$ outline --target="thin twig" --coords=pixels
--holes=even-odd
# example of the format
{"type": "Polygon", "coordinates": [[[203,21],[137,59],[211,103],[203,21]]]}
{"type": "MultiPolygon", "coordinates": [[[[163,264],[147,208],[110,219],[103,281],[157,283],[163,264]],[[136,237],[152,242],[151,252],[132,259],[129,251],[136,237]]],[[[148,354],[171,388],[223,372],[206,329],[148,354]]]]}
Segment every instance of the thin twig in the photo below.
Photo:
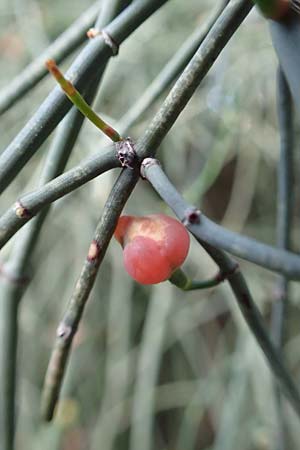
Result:
{"type": "MultiPolygon", "coordinates": [[[[294,193],[293,188],[294,175],[293,164],[293,110],[291,94],[284,75],[279,66],[277,77],[277,101],[278,119],[280,135],[280,159],[278,163],[278,183],[277,206],[277,247],[289,250],[291,247],[291,231],[294,193]]],[[[286,331],[286,323],[288,311],[289,295],[289,283],[287,277],[281,276],[278,281],[276,296],[272,309],[271,324],[271,330],[275,347],[276,346],[281,352],[284,344],[286,331]]],[[[277,417],[278,423],[276,437],[274,445],[277,450],[284,450],[286,447],[286,418],[282,402],[281,393],[275,385],[275,394],[277,409],[277,417]]]]}
{"type": "Polygon", "coordinates": [[[227,278],[243,315],[249,327],[253,333],[262,349],[273,373],[276,377],[287,397],[297,413],[300,417],[300,395],[296,386],[283,362],[280,354],[273,344],[265,328],[261,314],[253,301],[245,280],[235,261],[220,250],[210,245],[198,224],[203,219],[197,209],[188,204],[184,200],[169,180],[158,163],[152,159],[152,164],[148,163],[143,165],[142,175],[147,179],[162,198],[172,209],[178,217],[187,227],[216,263],[222,272],[227,274],[227,278]]]}
{"type": "Polygon", "coordinates": [[[43,79],[47,75],[47,71],[44,62],[51,57],[55,59],[58,63],[62,61],[68,56],[87,39],[86,34],[87,30],[94,24],[100,7],[100,2],[97,1],[86,11],[65,31],[61,35],[34,61],[30,64],[0,92],[0,116],[10,108],[43,79]]]}
{"type": "Polygon", "coordinates": [[[91,122],[106,135],[115,142],[122,140],[122,138],[117,131],[108,124],[94,111],[75,87],[70,80],[66,79],[56,64],[54,60],[50,59],[46,61],[46,66],[49,71],[56,80],[66,95],[69,99],[86,118],[91,122]]]}
{"type": "Polygon", "coordinates": [[[168,281],[180,289],[184,291],[200,290],[215,287],[224,282],[226,278],[226,274],[219,273],[212,277],[206,280],[198,280],[190,279],[182,269],[183,268],[177,268],[172,274],[168,281]]]}
{"type": "MultiPolygon", "coordinates": [[[[294,143],[293,132],[293,108],[291,95],[284,74],[279,67],[277,79],[277,88],[278,92],[277,97],[278,119],[280,134],[280,159],[278,165],[277,226],[277,244],[279,248],[291,250],[291,231],[294,194],[293,189],[294,179],[293,156],[293,147],[294,143]]],[[[288,299],[287,298],[287,281],[285,277],[281,277],[279,284],[280,288],[279,293],[280,301],[274,305],[274,319],[273,333],[275,344],[279,347],[283,346],[284,336],[284,324],[288,299]]]]}

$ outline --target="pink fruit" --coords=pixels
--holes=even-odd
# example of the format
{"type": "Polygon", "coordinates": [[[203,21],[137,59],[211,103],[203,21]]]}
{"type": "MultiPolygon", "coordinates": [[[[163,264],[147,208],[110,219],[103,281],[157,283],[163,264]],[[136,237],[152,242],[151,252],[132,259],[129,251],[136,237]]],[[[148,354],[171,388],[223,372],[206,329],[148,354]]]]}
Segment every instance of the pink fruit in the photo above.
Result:
{"type": "Polygon", "coordinates": [[[152,215],[139,217],[133,216],[124,216],[120,217],[115,233],[115,237],[120,243],[124,250],[124,262],[125,268],[129,275],[141,284],[155,284],[167,280],[175,270],[182,265],[188,253],[190,240],[188,232],[180,222],[164,214],[154,214],[152,215]]]}

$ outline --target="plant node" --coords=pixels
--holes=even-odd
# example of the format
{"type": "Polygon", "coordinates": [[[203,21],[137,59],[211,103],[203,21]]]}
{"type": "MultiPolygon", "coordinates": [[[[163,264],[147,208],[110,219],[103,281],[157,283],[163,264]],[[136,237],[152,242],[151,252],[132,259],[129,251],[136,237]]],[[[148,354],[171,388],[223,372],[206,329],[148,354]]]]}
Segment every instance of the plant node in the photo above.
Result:
{"type": "Polygon", "coordinates": [[[90,28],[87,32],[87,37],[90,38],[94,38],[98,36],[102,36],[105,43],[111,49],[112,53],[113,57],[114,56],[118,55],[119,51],[119,46],[116,42],[106,30],[100,30],[96,28],[90,28]]]}
{"type": "Polygon", "coordinates": [[[145,171],[147,168],[153,165],[159,165],[160,167],[160,161],[155,158],[145,158],[142,162],[140,172],[142,179],[147,179],[147,177],[145,171]]]}
{"type": "Polygon", "coordinates": [[[119,160],[120,160],[122,167],[126,167],[132,169],[134,168],[135,163],[137,160],[136,153],[134,147],[134,143],[130,137],[126,137],[128,138],[116,142],[117,154],[119,160]]]}
{"type": "Polygon", "coordinates": [[[29,210],[25,207],[24,207],[20,201],[17,201],[15,205],[15,212],[18,217],[22,219],[28,219],[32,217],[32,215],[29,210]]]}
{"type": "Polygon", "coordinates": [[[201,213],[200,210],[199,210],[195,208],[190,208],[186,210],[184,217],[182,221],[183,225],[188,226],[188,225],[199,224],[200,222],[200,217],[201,213]]]}

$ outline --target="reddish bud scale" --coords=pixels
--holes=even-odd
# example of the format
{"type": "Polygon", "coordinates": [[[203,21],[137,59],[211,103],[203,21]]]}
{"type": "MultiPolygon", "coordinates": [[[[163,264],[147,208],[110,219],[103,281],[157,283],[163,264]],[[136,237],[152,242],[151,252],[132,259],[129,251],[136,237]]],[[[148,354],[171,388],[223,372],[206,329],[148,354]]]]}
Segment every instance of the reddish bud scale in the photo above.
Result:
{"type": "Polygon", "coordinates": [[[45,62],[46,66],[50,73],[58,80],[59,80],[62,78],[62,74],[56,64],[54,60],[50,59],[45,62]]]}
{"type": "Polygon", "coordinates": [[[119,142],[117,141],[121,140],[120,136],[119,135],[113,128],[109,126],[105,126],[103,132],[110,138],[114,141],[115,141],[119,142]]]}
{"type": "Polygon", "coordinates": [[[178,267],[180,267],[186,258],[189,248],[189,234],[183,225],[175,219],[163,214],[157,214],[142,217],[126,216],[122,216],[119,220],[115,233],[115,237],[124,248],[124,262],[125,268],[129,275],[141,284],[155,284],[167,280],[178,267]]]}
{"type": "Polygon", "coordinates": [[[46,61],[46,66],[49,71],[54,77],[68,96],[72,97],[76,94],[76,90],[72,83],[68,80],[65,79],[62,73],[56,64],[55,61],[50,59],[46,61]]]}

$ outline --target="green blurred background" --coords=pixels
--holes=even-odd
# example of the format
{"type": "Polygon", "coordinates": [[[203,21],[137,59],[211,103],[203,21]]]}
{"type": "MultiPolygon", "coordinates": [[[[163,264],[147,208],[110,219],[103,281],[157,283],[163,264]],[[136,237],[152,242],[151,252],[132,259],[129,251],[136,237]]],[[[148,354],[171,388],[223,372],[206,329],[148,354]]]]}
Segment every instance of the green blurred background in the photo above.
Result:
{"type": "MultiPolygon", "coordinates": [[[[277,426],[271,375],[260,350],[246,326],[226,283],[208,291],[183,294],[167,282],[151,287],[136,285],[123,270],[121,247],[112,240],[77,336],[64,385],[62,398],[54,423],[45,425],[39,419],[39,406],[42,383],[58,323],[73,289],[104,203],[118,171],[111,171],[56,203],[49,216],[29,270],[33,277],[21,305],[18,386],[18,409],[16,446],[18,450],[99,450],[161,450],[270,450],[274,448],[277,426]]],[[[275,97],[276,60],[264,19],[254,10],[227,47],[163,143],[158,154],[165,170],[180,192],[213,219],[227,227],[274,245],[276,233],[276,167],[279,152],[275,97]]],[[[192,31],[207,19],[213,3],[209,0],[171,0],[122,45],[119,57],[110,61],[94,108],[115,124],[139,98],[149,84],[192,31]]],[[[4,88],[16,74],[38,55],[90,5],[89,1],[69,0],[54,2],[47,0],[0,0],[0,88],[4,88]]],[[[0,119],[0,143],[2,150],[23,126],[54,85],[53,80],[48,77],[0,119]]],[[[276,296],[276,276],[251,264],[240,261],[256,302],[268,321],[272,304],[276,296]]],[[[22,193],[32,189],[37,181],[52,135],[1,198],[1,212],[22,193]]],[[[288,322],[289,338],[286,344],[286,360],[295,379],[299,378],[298,285],[292,283],[291,312],[288,322]]],[[[128,214],[143,214],[169,211],[146,182],[140,181],[126,208],[128,214]]],[[[68,165],[71,167],[106,144],[97,129],[86,122],[68,165]]],[[[216,267],[196,243],[192,242],[190,253],[184,267],[191,276],[204,279],[216,273],[216,267]]],[[[299,425],[293,412],[285,402],[283,406],[287,419],[289,440],[287,450],[297,449],[300,437],[299,425]]],[[[135,139],[140,135],[162,101],[162,97],[128,134],[135,139]]],[[[294,250],[299,251],[297,226],[299,218],[295,216],[294,250]]],[[[12,245],[5,246],[2,259],[8,258],[12,245]]],[[[61,67],[65,70],[73,59],[73,54],[61,67]]],[[[296,190],[296,206],[300,205],[296,190]]]]}

